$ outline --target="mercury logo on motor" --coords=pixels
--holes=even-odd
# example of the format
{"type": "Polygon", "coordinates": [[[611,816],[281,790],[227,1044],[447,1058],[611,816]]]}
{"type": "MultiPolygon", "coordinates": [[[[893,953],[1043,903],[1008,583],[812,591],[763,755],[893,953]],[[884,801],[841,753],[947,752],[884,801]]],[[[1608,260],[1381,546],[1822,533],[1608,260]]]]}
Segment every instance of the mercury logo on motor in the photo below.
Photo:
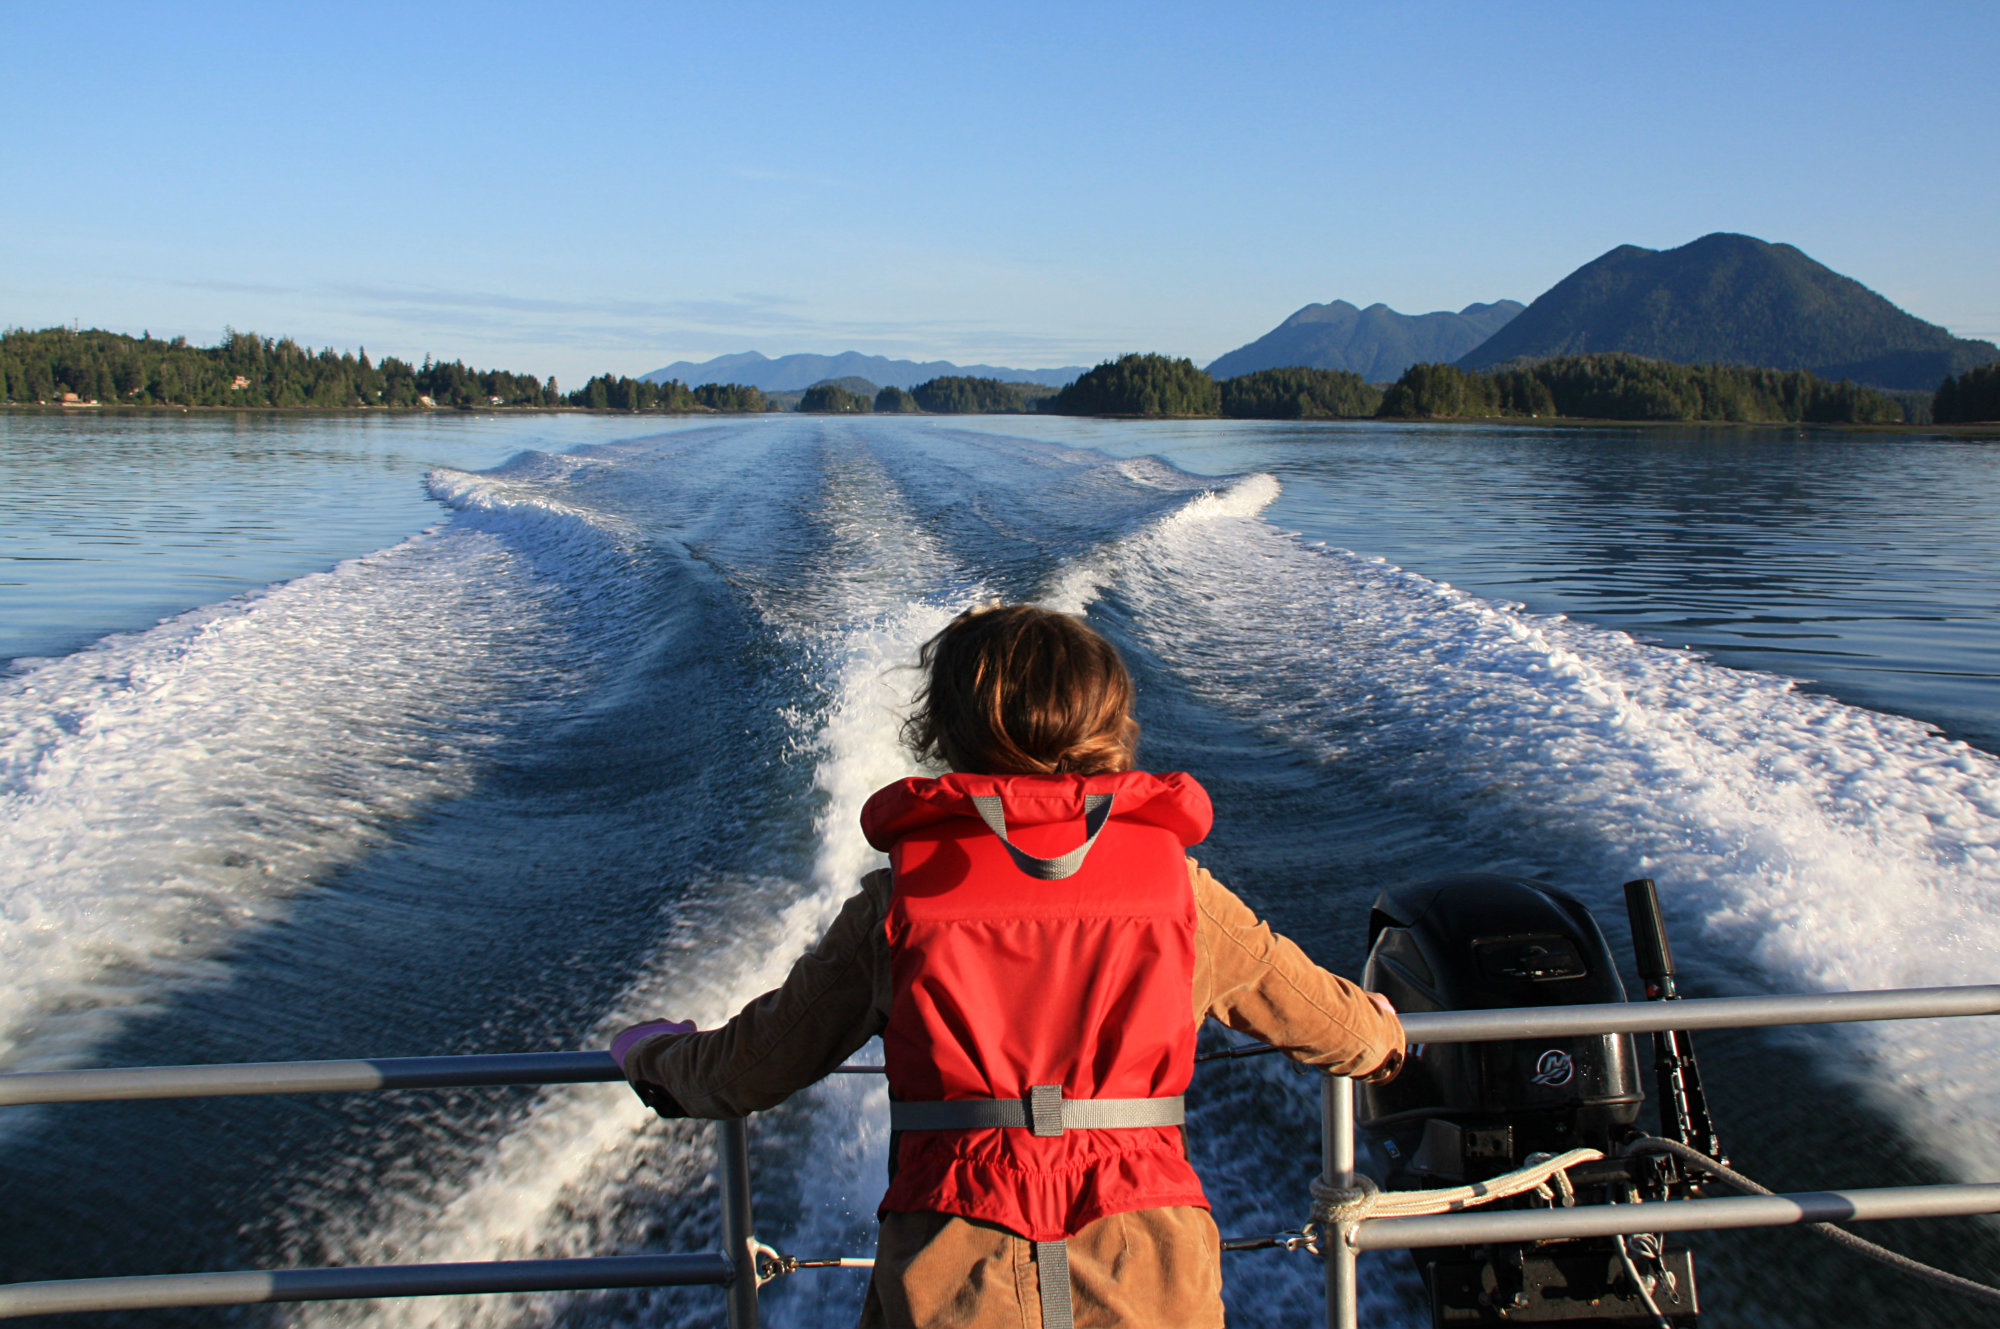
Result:
{"type": "Polygon", "coordinates": [[[1558,1049],[1549,1049],[1540,1056],[1536,1065],[1536,1072],[1531,1078],[1531,1083],[1542,1086],[1555,1087],[1565,1085],[1573,1078],[1575,1069],[1571,1053],[1558,1049]]]}

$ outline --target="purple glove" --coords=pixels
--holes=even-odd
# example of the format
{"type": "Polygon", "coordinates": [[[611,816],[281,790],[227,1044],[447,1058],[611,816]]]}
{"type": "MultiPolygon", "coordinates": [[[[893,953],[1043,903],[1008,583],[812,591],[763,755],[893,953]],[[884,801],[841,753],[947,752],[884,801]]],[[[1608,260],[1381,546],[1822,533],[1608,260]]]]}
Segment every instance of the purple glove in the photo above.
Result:
{"type": "Polygon", "coordinates": [[[691,1021],[656,1020],[627,1028],[615,1036],[610,1047],[610,1053],[623,1070],[626,1055],[632,1048],[642,1041],[655,1035],[669,1033],[695,1033],[696,1025],[691,1021]]]}

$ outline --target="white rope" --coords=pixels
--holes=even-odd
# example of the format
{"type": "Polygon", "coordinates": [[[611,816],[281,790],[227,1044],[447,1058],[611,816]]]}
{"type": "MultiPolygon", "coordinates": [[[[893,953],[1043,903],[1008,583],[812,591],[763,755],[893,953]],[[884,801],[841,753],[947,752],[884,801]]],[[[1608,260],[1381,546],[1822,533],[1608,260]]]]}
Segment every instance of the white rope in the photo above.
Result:
{"type": "MultiPolygon", "coordinates": [[[[1555,1198],[1547,1183],[1574,1166],[1606,1157],[1596,1149],[1581,1148],[1529,1163],[1520,1169],[1477,1183],[1450,1188],[1383,1193],[1369,1177],[1355,1173],[1353,1187],[1332,1187],[1316,1179],[1312,1184],[1312,1222],[1345,1229],[1367,1218],[1408,1217],[1459,1211],[1538,1189],[1547,1198],[1555,1198]]],[[[1573,1194],[1565,1175],[1559,1183],[1567,1200],[1573,1194]]]]}

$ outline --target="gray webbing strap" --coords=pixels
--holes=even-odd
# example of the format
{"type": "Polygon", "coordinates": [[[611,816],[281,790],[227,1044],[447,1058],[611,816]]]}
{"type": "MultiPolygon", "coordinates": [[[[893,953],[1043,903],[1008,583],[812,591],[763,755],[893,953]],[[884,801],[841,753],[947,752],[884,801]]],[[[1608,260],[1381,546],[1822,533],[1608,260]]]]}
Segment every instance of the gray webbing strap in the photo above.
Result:
{"type": "Polygon", "coordinates": [[[1029,1099],[982,1099],[921,1102],[896,1101],[890,1104],[892,1130],[952,1130],[1002,1128],[1029,1128],[1037,1136],[1056,1137],[1068,1130],[1119,1129],[1183,1125],[1186,1117],[1183,1096],[1127,1099],[1063,1099],[1058,1086],[1035,1086],[1029,1099]]]}
{"type": "Polygon", "coordinates": [[[1070,1273],[1067,1258],[1066,1240],[1034,1242],[1043,1329],[1073,1329],[1073,1314],[1070,1273]]]}
{"type": "MultiPolygon", "coordinates": [[[[1036,1085],[1027,1099],[981,1099],[919,1102],[891,1101],[891,1129],[895,1131],[1028,1127],[1036,1136],[1057,1137],[1067,1130],[1136,1128],[1185,1124],[1184,1096],[1118,1099],[1065,1099],[1060,1085],[1036,1085]]],[[[1071,1282],[1065,1241],[1034,1242],[1042,1320],[1046,1329],[1073,1329],[1071,1282]]]]}
{"type": "MultiPolygon", "coordinates": [[[[1185,1118],[1183,1097],[1064,1100],[1060,1085],[1033,1085],[1028,1099],[891,1102],[891,1130],[934,1130],[1026,1127],[1039,1137],[1058,1137],[1069,1129],[1111,1129],[1182,1125],[1185,1118]]],[[[1051,858],[1029,855],[1008,838],[1003,800],[997,795],[973,796],[972,801],[983,822],[999,839],[1020,872],[1042,881],[1061,880],[1077,873],[1111,815],[1115,796],[1089,793],[1083,798],[1085,841],[1075,849],[1051,858]]],[[[1072,1287],[1065,1240],[1034,1242],[1042,1329],[1073,1329],[1072,1287]]]]}
{"type": "Polygon", "coordinates": [[[1083,799],[1086,839],[1078,848],[1052,858],[1042,858],[1027,854],[1008,839],[1002,798],[996,795],[973,796],[971,800],[983,821],[1001,841],[1015,864],[1023,873],[1040,880],[1050,881],[1064,879],[1079,870],[1111,814],[1114,798],[1110,793],[1085,794],[1083,799]]]}

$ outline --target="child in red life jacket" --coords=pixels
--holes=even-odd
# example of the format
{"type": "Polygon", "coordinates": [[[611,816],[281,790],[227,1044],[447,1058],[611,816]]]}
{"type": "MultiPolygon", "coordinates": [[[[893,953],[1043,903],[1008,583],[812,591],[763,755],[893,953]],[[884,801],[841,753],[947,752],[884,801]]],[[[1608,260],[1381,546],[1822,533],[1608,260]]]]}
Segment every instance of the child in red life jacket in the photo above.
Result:
{"type": "Polygon", "coordinates": [[[904,739],[918,755],[951,768],[939,779],[904,779],[873,794],[861,814],[866,838],[889,856],[785,981],[713,1032],[659,1021],[625,1030],[611,1049],[642,1098],[665,1117],[732,1117],[771,1106],[827,1074],[874,1035],[883,1038],[892,1111],[891,1177],[862,1325],[958,1329],[1221,1326],[1219,1236],[1185,1152],[1179,1121],[1199,1024],[1210,1016],[1328,1071],[1379,1080],[1395,1073],[1404,1052],[1402,1029],[1387,1002],[1319,968],[1186,855],[1211,827],[1209,798],[1191,776],[1133,770],[1132,682],[1114,648],[1077,618],[1021,604],[968,610],[922,648],[925,682],[904,739]]]}

